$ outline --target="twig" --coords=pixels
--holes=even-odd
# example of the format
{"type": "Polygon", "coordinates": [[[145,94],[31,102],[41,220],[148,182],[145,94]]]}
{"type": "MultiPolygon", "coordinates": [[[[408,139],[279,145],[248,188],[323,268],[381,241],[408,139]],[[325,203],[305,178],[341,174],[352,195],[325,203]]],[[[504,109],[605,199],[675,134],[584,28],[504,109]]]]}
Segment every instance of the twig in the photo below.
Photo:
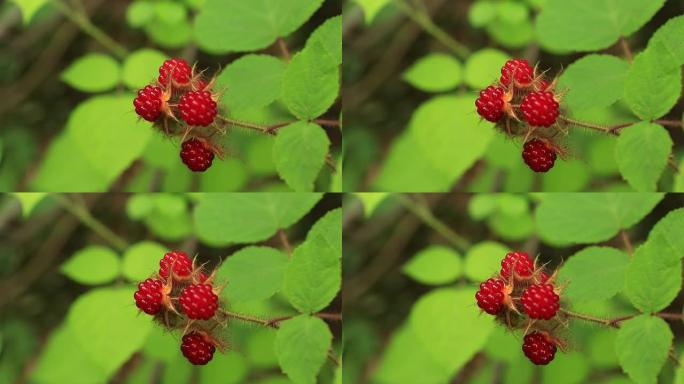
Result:
{"type": "Polygon", "coordinates": [[[633,247],[630,239],[628,234],[627,233],[623,228],[620,232],[621,238],[625,247],[625,248],[630,256],[633,255],[633,247]]]}
{"type": "Polygon", "coordinates": [[[293,251],[292,247],[288,239],[287,235],[283,229],[279,229],[278,231],[278,235],[281,242],[283,246],[287,252],[289,256],[291,256],[293,251]]]}
{"type": "Polygon", "coordinates": [[[284,58],[288,61],[290,61],[292,57],[286,42],[285,41],[282,37],[279,37],[277,41],[278,46],[284,58]]]}
{"type": "Polygon", "coordinates": [[[630,64],[633,60],[633,55],[628,43],[625,37],[621,36],[619,40],[620,45],[627,60],[630,64]]]}
{"type": "Polygon", "coordinates": [[[64,196],[59,194],[53,196],[59,203],[64,208],[79,220],[79,221],[112,245],[119,251],[125,251],[129,246],[127,241],[113,232],[108,227],[91,215],[88,209],[82,205],[76,203],[64,196]]]}
{"type": "Polygon", "coordinates": [[[336,127],[340,127],[341,125],[340,121],[339,120],[321,119],[316,119],[313,121],[317,124],[327,126],[336,127]]]}
{"type": "Polygon", "coordinates": [[[432,228],[441,235],[460,251],[464,251],[470,247],[470,242],[466,239],[456,233],[444,223],[433,215],[430,209],[425,204],[421,204],[404,195],[400,194],[396,195],[402,205],[422,220],[424,223],[432,228]]]}

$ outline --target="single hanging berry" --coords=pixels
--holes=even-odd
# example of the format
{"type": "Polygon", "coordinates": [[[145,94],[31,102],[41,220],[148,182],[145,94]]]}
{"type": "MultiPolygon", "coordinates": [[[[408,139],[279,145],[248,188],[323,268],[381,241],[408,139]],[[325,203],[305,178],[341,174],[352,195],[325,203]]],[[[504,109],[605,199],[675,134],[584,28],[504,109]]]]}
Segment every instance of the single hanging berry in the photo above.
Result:
{"type": "Polygon", "coordinates": [[[202,172],[208,169],[212,164],[214,158],[214,154],[207,144],[202,141],[193,138],[186,141],[182,144],[181,149],[180,156],[184,164],[191,170],[195,172],[202,172]]]}
{"type": "Polygon", "coordinates": [[[544,333],[535,331],[525,336],[522,348],[525,355],[531,362],[537,365],[546,365],[553,360],[557,349],[556,345],[550,337],[544,333]]]}
{"type": "Polygon", "coordinates": [[[489,314],[494,315],[498,314],[504,308],[505,290],[505,285],[503,281],[498,279],[490,278],[480,284],[480,288],[476,294],[477,306],[489,314]]]}
{"type": "Polygon", "coordinates": [[[507,279],[510,277],[513,271],[514,276],[520,278],[528,278],[532,276],[534,271],[534,263],[533,261],[526,252],[509,252],[504,258],[501,263],[501,267],[500,274],[502,278],[507,279]]]}
{"type": "Polygon", "coordinates": [[[208,126],[212,124],[217,114],[217,103],[213,100],[210,92],[206,91],[189,91],[180,98],[179,107],[181,113],[181,117],[188,125],[199,126],[208,126]]]}
{"type": "Polygon", "coordinates": [[[159,69],[159,74],[158,81],[160,85],[164,86],[168,85],[171,78],[176,85],[187,85],[190,81],[192,77],[192,69],[184,59],[178,58],[173,58],[165,61],[159,69]]]}
{"type": "Polygon", "coordinates": [[[536,172],[546,172],[553,167],[557,156],[555,149],[553,148],[546,142],[538,139],[532,139],[524,144],[522,155],[524,161],[529,167],[531,169],[536,172]]]}
{"type": "Polygon", "coordinates": [[[515,85],[526,86],[532,83],[534,76],[534,71],[526,59],[511,59],[506,62],[501,71],[500,83],[507,86],[511,83],[512,79],[515,85]]]}
{"type": "Polygon", "coordinates": [[[526,288],[522,295],[520,300],[523,306],[524,313],[527,313],[530,318],[548,320],[554,317],[560,307],[559,303],[560,297],[555,293],[553,285],[544,283],[542,284],[533,284],[526,288]]]}
{"type": "Polygon", "coordinates": [[[211,361],[214,353],[216,349],[213,343],[205,336],[196,332],[192,332],[183,336],[181,346],[180,348],[184,356],[194,365],[204,365],[211,361]]]}
{"type": "Polygon", "coordinates": [[[213,291],[213,287],[209,284],[191,284],[182,290],[179,300],[183,312],[191,319],[198,319],[207,320],[213,317],[218,307],[218,297],[213,291]]]}
{"type": "Polygon", "coordinates": [[[137,114],[144,119],[151,122],[156,121],[160,116],[162,112],[162,106],[163,102],[162,97],[162,92],[161,88],[152,85],[148,85],[139,90],[133,103],[137,114]]]}
{"type": "Polygon", "coordinates": [[[150,315],[155,315],[160,311],[163,299],[163,285],[161,281],[156,279],[149,278],[138,284],[138,289],[134,294],[134,298],[136,302],[136,306],[144,312],[150,315]]]}
{"type": "Polygon", "coordinates": [[[166,280],[169,276],[169,270],[173,267],[174,278],[184,279],[189,278],[192,272],[192,262],[186,253],[182,251],[172,251],[165,254],[163,258],[160,261],[159,275],[166,280]]]}
{"type": "Polygon", "coordinates": [[[490,122],[496,122],[503,118],[505,102],[504,100],[505,92],[501,87],[489,86],[481,91],[478,98],[475,103],[479,115],[490,122]]]}
{"type": "Polygon", "coordinates": [[[549,127],[555,123],[559,115],[559,104],[554,98],[554,93],[547,91],[532,91],[526,95],[521,104],[520,109],[522,110],[524,120],[532,126],[538,126],[549,127]]]}

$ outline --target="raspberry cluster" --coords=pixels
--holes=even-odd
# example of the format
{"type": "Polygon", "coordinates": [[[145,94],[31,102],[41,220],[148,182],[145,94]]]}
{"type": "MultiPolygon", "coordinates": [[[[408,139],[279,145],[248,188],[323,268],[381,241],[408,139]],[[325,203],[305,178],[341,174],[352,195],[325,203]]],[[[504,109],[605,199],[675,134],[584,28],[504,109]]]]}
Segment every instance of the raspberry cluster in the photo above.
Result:
{"type": "Polygon", "coordinates": [[[524,137],[525,144],[522,156],[526,164],[535,172],[546,172],[552,168],[558,154],[562,151],[552,140],[559,132],[564,132],[559,120],[562,95],[554,91],[556,80],[550,82],[524,59],[512,59],[507,61],[501,69],[500,79],[495,83],[481,90],[475,104],[478,114],[484,119],[494,123],[500,129],[511,136],[519,136],[524,137]]]}
{"type": "Polygon", "coordinates": [[[523,352],[534,364],[545,365],[552,361],[558,347],[563,347],[563,341],[552,333],[567,320],[561,316],[560,305],[560,295],[562,288],[555,285],[555,273],[550,275],[525,252],[518,252],[507,253],[501,263],[501,268],[498,274],[481,283],[479,289],[475,295],[478,307],[488,314],[495,316],[498,321],[511,329],[519,329],[524,330],[525,335],[522,348],[523,352]]]}
{"type": "Polygon", "coordinates": [[[161,258],[159,271],[153,276],[139,283],[138,289],[134,294],[136,306],[143,312],[154,317],[155,321],[170,330],[180,329],[184,331],[180,348],[182,353],[193,365],[205,365],[211,360],[217,347],[222,348],[222,342],[211,333],[216,324],[224,324],[226,319],[221,317],[219,295],[221,288],[213,285],[213,275],[207,276],[201,267],[195,266],[186,253],[181,251],[170,251],[161,258]]]}
{"type": "Polygon", "coordinates": [[[212,93],[214,79],[208,82],[190,66],[184,59],[174,58],[165,61],[159,68],[159,75],[156,81],[139,90],[133,102],[136,113],[143,119],[151,122],[167,136],[178,136],[183,138],[182,148],[180,154],[181,159],[192,172],[203,172],[210,167],[215,154],[221,155],[220,149],[211,142],[210,138],[217,132],[223,132],[217,118],[220,93],[212,93]]]}

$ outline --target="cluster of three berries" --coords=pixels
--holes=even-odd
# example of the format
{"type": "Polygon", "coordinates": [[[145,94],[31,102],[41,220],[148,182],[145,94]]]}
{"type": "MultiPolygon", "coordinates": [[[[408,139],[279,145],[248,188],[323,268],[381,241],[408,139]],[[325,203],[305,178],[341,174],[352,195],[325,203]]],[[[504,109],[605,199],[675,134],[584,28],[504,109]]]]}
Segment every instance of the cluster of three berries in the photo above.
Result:
{"type": "MultiPolygon", "coordinates": [[[[475,103],[479,115],[483,118],[494,123],[498,123],[507,115],[517,121],[519,120],[517,110],[522,113],[523,120],[532,127],[551,127],[560,115],[558,98],[551,90],[550,84],[539,76],[535,76],[535,72],[526,59],[512,59],[507,61],[501,70],[501,76],[497,84],[489,86],[481,91],[475,103]],[[519,106],[512,103],[513,98],[520,94],[523,95],[519,106]]],[[[525,143],[522,155],[526,164],[535,172],[545,172],[552,168],[557,157],[556,152],[550,144],[543,139],[533,138],[525,143]]]]}
{"type": "MultiPolygon", "coordinates": [[[[540,268],[536,268],[534,263],[526,252],[512,252],[507,254],[501,263],[501,269],[498,277],[491,278],[481,283],[480,288],[475,296],[478,306],[486,313],[497,316],[501,315],[507,307],[518,313],[515,301],[520,303],[524,312],[531,320],[550,320],[555,316],[560,307],[560,298],[554,286],[550,283],[551,277],[540,268]],[[519,298],[512,298],[515,283],[523,287],[522,293],[519,298]]],[[[557,349],[555,339],[548,333],[544,331],[534,331],[524,336],[523,353],[536,365],[547,365],[554,357],[557,349]]]]}
{"type": "MultiPolygon", "coordinates": [[[[137,114],[142,118],[153,123],[158,122],[165,115],[174,119],[178,112],[182,120],[190,126],[199,126],[206,127],[213,123],[217,115],[217,103],[214,96],[210,91],[210,85],[198,76],[194,75],[192,69],[185,60],[177,58],[167,60],[159,67],[159,75],[155,84],[150,84],[139,90],[133,103],[137,114]],[[171,97],[179,96],[176,104],[170,104],[171,97]]],[[[214,154],[209,145],[200,139],[192,138],[183,142],[180,155],[182,160],[192,171],[201,172],[209,168],[214,158],[214,154]]]]}
{"type": "MultiPolygon", "coordinates": [[[[149,315],[156,316],[165,310],[176,311],[172,302],[178,300],[183,315],[192,320],[209,320],[214,316],[219,306],[219,299],[211,283],[211,278],[207,276],[199,269],[194,267],[192,262],[186,253],[179,251],[172,251],[164,255],[160,262],[160,267],[157,276],[144,280],[138,284],[138,289],[133,295],[138,308],[149,315]],[[171,296],[174,283],[181,292],[176,299],[171,296]]],[[[216,347],[215,342],[206,333],[199,331],[192,331],[182,337],[181,352],[192,364],[203,365],[209,362],[213,357],[216,347]]]]}

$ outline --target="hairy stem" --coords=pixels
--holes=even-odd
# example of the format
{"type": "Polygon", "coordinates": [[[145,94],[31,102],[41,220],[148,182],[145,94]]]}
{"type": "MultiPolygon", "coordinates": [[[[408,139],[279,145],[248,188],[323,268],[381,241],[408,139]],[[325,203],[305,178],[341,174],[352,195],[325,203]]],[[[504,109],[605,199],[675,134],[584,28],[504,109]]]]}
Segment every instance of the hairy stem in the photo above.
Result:
{"type": "Polygon", "coordinates": [[[81,204],[77,203],[62,195],[53,195],[59,204],[79,220],[79,221],[108,242],[118,250],[121,251],[125,251],[129,246],[127,241],[113,232],[108,227],[91,215],[88,209],[81,204]]]}
{"type": "MultiPolygon", "coordinates": [[[[629,320],[641,314],[623,316],[611,319],[605,319],[561,309],[560,311],[568,317],[596,323],[606,326],[614,328],[619,328],[621,323],[625,321],[629,320]]],[[[653,316],[668,320],[673,320],[682,321],[684,316],[680,313],[668,313],[661,312],[650,314],[653,316]]]]}
{"type": "Polygon", "coordinates": [[[80,28],[84,32],[97,41],[104,47],[110,51],[119,58],[122,59],[126,57],[128,53],[127,49],[122,45],[114,40],[102,30],[93,24],[87,16],[81,11],[76,10],[69,6],[62,0],[53,0],[53,4],[55,4],[58,10],[80,28]]]}
{"type": "Polygon", "coordinates": [[[423,221],[427,225],[429,226],[441,235],[459,250],[464,251],[470,247],[470,242],[466,239],[455,232],[443,222],[435,217],[425,203],[420,203],[403,194],[399,194],[397,197],[402,205],[423,221]]]}

